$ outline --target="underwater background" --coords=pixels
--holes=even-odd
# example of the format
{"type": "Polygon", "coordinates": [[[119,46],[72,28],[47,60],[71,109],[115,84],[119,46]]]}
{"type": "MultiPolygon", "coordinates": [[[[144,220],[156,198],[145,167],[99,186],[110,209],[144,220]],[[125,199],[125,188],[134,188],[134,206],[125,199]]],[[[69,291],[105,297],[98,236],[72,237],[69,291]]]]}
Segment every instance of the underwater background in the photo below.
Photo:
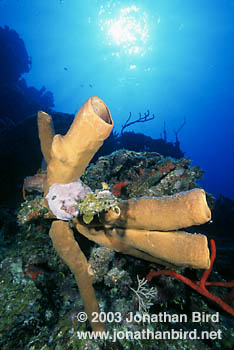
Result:
{"type": "MultiPolygon", "coordinates": [[[[18,78],[25,79],[27,85],[40,89],[44,86],[53,94],[54,110],[73,114],[89,96],[96,95],[103,99],[111,111],[115,124],[115,131],[120,132],[131,111],[133,118],[137,118],[140,112],[144,114],[148,110],[156,116],[154,120],[132,126],[127,131],[141,132],[154,138],[160,138],[165,127],[168,141],[175,142],[175,132],[185,121],[185,125],[178,135],[182,151],[205,171],[201,184],[207,191],[212,193],[216,198],[221,194],[233,199],[234,195],[233,169],[234,99],[233,79],[234,73],[234,49],[233,45],[234,31],[234,2],[230,0],[185,1],[181,0],[109,1],[88,0],[84,2],[75,0],[57,0],[33,2],[29,0],[0,0],[0,26],[6,25],[17,32],[24,43],[31,62],[29,72],[22,71],[18,78]]],[[[15,118],[21,120],[22,116],[15,111],[15,118]]],[[[14,55],[20,54],[14,47],[14,55]]]]}
{"type": "Polygon", "coordinates": [[[234,146],[234,0],[116,0],[0,0],[0,213],[0,350],[7,350],[108,350],[181,350],[232,350],[234,346],[234,146]],[[98,96],[109,109],[115,126],[101,148],[96,152],[72,190],[64,191],[54,182],[44,200],[48,177],[46,165],[50,164],[43,150],[42,133],[46,144],[50,130],[37,125],[37,111],[43,111],[52,116],[55,133],[66,134],[76,113],[91,96],[98,96]],[[143,330],[158,332],[158,339],[128,339],[124,336],[116,341],[97,339],[80,339],[78,333],[96,330],[92,323],[77,317],[88,309],[82,287],[87,288],[86,296],[91,306],[97,299],[100,310],[106,315],[110,312],[121,314],[121,322],[116,322],[106,319],[101,328],[124,335],[128,331],[138,334],[143,330]],[[104,214],[115,210],[128,218],[126,207],[143,196],[147,198],[132,230],[132,241],[124,241],[129,233],[124,220],[109,224],[104,214]],[[180,212],[177,205],[163,220],[162,212],[150,209],[150,200],[163,204],[164,194],[169,196],[169,202],[177,198],[196,198],[180,212]],[[160,338],[164,332],[192,332],[214,334],[213,338],[160,338]],[[168,236],[167,258],[159,255],[160,244],[155,246],[147,243],[150,234],[168,236]],[[139,321],[127,322],[129,315],[140,317],[145,313],[151,315],[167,314],[168,319],[150,323],[139,321]],[[83,283],[78,282],[80,275],[68,260],[74,256],[80,262],[86,273],[83,283]],[[218,319],[194,321],[190,318],[194,311],[204,316],[215,315],[218,319]],[[186,221],[196,204],[199,219],[196,223],[186,221]],[[110,237],[115,231],[117,245],[108,243],[100,238],[110,237]],[[185,254],[184,262],[177,265],[173,258],[175,252],[179,260],[185,254]],[[191,256],[200,256],[202,261],[187,262],[191,256]],[[184,236],[194,242],[190,247],[183,243],[184,236]],[[71,237],[72,243],[68,250],[66,237],[71,237]],[[71,194],[79,194],[70,205],[71,194]],[[189,319],[179,321],[175,318],[183,315],[189,319]],[[196,238],[203,240],[202,245],[196,245],[196,238]],[[77,256],[74,252],[73,247],[80,249],[77,256]],[[62,254],[63,247],[68,253],[68,257],[62,254]],[[203,200],[204,214],[199,206],[203,200]],[[56,240],[61,239],[62,244],[56,246],[56,240]]]}

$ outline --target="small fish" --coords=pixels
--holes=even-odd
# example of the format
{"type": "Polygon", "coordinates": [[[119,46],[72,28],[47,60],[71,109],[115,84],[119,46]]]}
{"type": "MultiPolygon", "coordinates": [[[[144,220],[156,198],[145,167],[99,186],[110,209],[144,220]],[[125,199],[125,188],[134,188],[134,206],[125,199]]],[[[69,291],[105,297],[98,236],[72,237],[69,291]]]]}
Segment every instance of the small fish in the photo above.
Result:
{"type": "Polygon", "coordinates": [[[66,67],[63,68],[65,69],[63,70],[68,71],[68,68],[66,67]]]}
{"type": "Polygon", "coordinates": [[[89,87],[92,88],[94,86],[91,84],[89,84],[89,87]]]}

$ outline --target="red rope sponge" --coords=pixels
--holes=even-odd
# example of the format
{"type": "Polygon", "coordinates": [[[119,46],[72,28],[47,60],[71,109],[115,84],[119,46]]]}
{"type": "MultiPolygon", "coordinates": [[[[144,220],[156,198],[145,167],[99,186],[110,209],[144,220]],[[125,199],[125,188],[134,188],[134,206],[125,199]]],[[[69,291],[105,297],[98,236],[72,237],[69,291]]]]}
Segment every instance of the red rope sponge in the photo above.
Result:
{"type": "MultiPolygon", "coordinates": [[[[153,277],[161,275],[168,275],[186,284],[199,293],[210,299],[216,303],[224,310],[233,316],[234,316],[234,309],[220,298],[209,292],[206,287],[210,285],[221,286],[232,288],[234,288],[234,280],[227,282],[208,282],[207,280],[212,270],[214,261],[216,257],[216,247],[214,239],[210,240],[211,248],[211,252],[210,265],[209,269],[205,270],[202,276],[200,281],[193,281],[186,277],[172,270],[162,270],[158,271],[152,270],[149,273],[146,277],[147,281],[151,281],[153,277]]],[[[234,289],[226,296],[226,300],[231,300],[234,294],[234,289]]]]}

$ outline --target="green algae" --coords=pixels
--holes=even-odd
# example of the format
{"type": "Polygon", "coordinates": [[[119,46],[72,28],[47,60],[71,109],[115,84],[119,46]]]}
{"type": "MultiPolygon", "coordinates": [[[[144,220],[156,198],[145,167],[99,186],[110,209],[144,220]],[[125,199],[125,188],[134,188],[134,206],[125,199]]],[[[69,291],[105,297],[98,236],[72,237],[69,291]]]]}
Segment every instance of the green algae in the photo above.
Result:
{"type": "Polygon", "coordinates": [[[111,209],[115,211],[118,206],[119,202],[117,198],[108,190],[96,190],[95,193],[88,193],[83,200],[81,200],[77,201],[76,207],[79,211],[79,214],[83,215],[83,219],[86,224],[88,224],[93,221],[94,216],[104,211],[107,211],[111,209]]]}

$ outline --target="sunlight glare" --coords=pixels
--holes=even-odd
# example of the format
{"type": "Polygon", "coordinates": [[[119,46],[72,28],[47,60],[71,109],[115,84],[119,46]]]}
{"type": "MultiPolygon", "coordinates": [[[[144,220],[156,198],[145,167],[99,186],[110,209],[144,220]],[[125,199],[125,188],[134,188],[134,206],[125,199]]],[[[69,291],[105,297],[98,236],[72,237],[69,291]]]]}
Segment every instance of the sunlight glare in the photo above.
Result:
{"type": "MultiPolygon", "coordinates": [[[[146,44],[148,37],[147,15],[135,6],[130,6],[119,10],[119,15],[114,17],[106,18],[104,20],[100,19],[99,24],[101,30],[104,31],[107,36],[109,46],[117,46],[119,50],[123,53],[131,55],[139,55],[143,56],[146,51],[146,44]]],[[[103,16],[105,13],[103,6],[99,12],[99,16],[103,16]]],[[[110,14],[109,10],[107,14],[110,14]]]]}

